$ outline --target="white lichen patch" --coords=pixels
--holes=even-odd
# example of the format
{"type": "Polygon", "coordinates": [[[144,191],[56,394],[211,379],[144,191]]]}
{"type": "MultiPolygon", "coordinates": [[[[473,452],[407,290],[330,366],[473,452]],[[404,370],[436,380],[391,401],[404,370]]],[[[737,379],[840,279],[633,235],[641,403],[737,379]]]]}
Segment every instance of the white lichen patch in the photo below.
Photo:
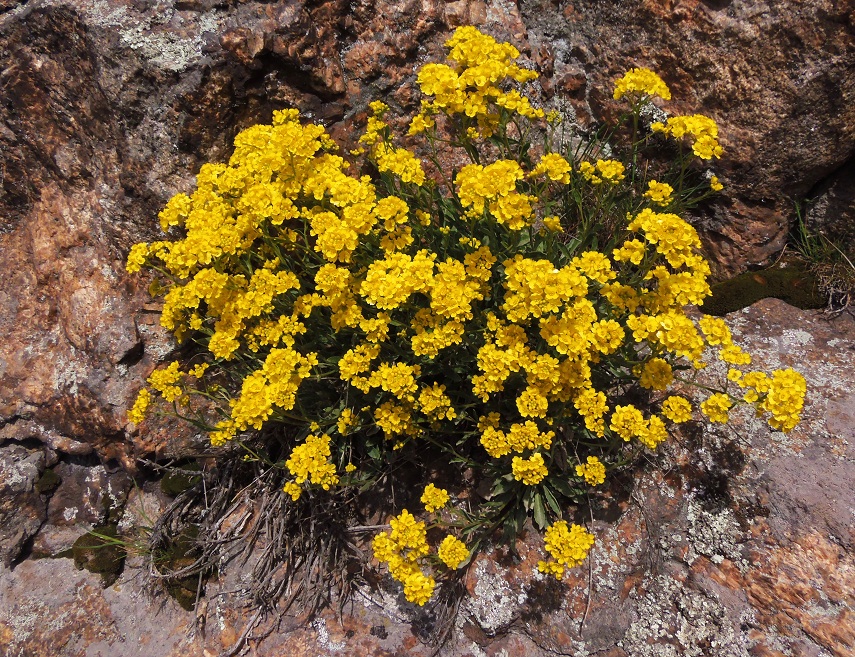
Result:
{"type": "Polygon", "coordinates": [[[339,652],[345,648],[346,644],[343,642],[335,642],[331,640],[329,631],[323,618],[316,618],[311,624],[318,634],[318,643],[324,648],[332,652],[339,652]]]}
{"type": "Polygon", "coordinates": [[[500,629],[509,625],[513,620],[517,607],[527,601],[524,593],[515,593],[509,584],[500,573],[493,573],[488,570],[486,562],[482,560],[475,565],[475,573],[476,583],[474,589],[474,595],[463,602],[460,611],[471,616],[486,633],[493,634],[500,629]]]}
{"type": "Polygon", "coordinates": [[[215,13],[179,12],[169,3],[162,3],[160,10],[141,14],[125,6],[114,7],[104,0],[92,0],[79,4],[91,24],[116,31],[122,45],[136,52],[149,63],[159,68],[179,73],[203,58],[203,36],[206,32],[217,33],[221,18],[215,13]]]}
{"type": "Polygon", "coordinates": [[[720,657],[748,657],[748,642],[744,635],[735,631],[736,620],[728,618],[727,610],[716,598],[683,588],[679,581],[668,575],[650,576],[639,589],[645,592],[641,596],[635,590],[629,595],[637,599],[636,616],[618,646],[634,657],[706,657],[711,654],[720,657]]]}
{"type": "Polygon", "coordinates": [[[785,350],[787,350],[797,346],[805,346],[813,341],[813,336],[809,333],[800,329],[786,329],[782,331],[781,341],[785,350]]]}
{"type": "Polygon", "coordinates": [[[172,335],[163,330],[158,326],[151,326],[144,324],[140,324],[138,328],[142,338],[144,339],[146,353],[156,362],[161,362],[176,348],[177,344],[172,335]]]}
{"type": "Polygon", "coordinates": [[[687,506],[687,515],[689,551],[686,560],[690,565],[701,555],[708,557],[713,563],[720,564],[726,559],[733,561],[743,572],[748,569],[749,565],[742,555],[741,543],[743,542],[743,533],[732,511],[726,508],[713,513],[705,510],[692,498],[687,506]]]}

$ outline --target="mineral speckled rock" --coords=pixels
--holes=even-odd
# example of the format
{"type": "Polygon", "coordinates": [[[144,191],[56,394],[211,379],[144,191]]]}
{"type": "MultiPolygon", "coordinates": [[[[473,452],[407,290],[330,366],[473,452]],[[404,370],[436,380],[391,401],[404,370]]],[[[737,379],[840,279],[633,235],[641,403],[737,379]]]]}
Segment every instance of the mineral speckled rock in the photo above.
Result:
{"type": "Polygon", "coordinates": [[[551,54],[555,93],[569,92],[572,105],[586,117],[614,116],[616,103],[610,99],[614,79],[631,66],[646,66],[659,72],[671,88],[673,100],[662,105],[672,114],[706,113],[718,122],[725,156],[711,165],[725,184],[724,198],[698,221],[706,243],[721,268],[734,272],[771,259],[785,245],[788,229],[795,216],[794,202],[809,194],[816,184],[843,170],[855,152],[855,10],[851,2],[812,0],[807,2],[660,0],[603,4],[597,0],[570,0],[557,4],[546,0],[525,0],[520,3],[531,49],[546,48],[551,54]],[[580,73],[587,79],[583,88],[577,87],[580,73]]]}
{"type": "MultiPolygon", "coordinates": [[[[806,655],[848,656],[855,652],[855,555],[851,509],[855,507],[851,390],[855,389],[855,319],[846,314],[832,320],[821,311],[800,311],[772,298],[726,317],[736,339],[754,355],[753,366],[765,370],[794,365],[807,376],[809,390],[803,423],[788,435],[772,431],[762,422],[736,412],[732,426],[691,423],[634,471],[612,479],[608,492],[592,509],[596,543],[587,562],[569,571],[561,583],[536,571],[543,547],[538,532],[524,531],[513,552],[498,547],[477,557],[462,585],[466,592],[450,637],[440,653],[445,656],[597,654],[612,657],[806,655]]],[[[204,634],[194,624],[194,614],[182,610],[155,585],[142,590],[144,559],[133,555],[115,586],[102,590],[98,578],[72,569],[68,559],[26,560],[0,578],[0,637],[8,637],[13,650],[38,657],[67,644],[81,613],[66,605],[76,599],[101,625],[74,644],[80,655],[132,655],[139,641],[151,641],[153,655],[216,654],[231,647],[254,619],[245,606],[247,564],[226,564],[206,586],[206,595],[196,613],[204,619],[204,634]],[[43,627],[50,627],[57,639],[49,646],[43,627]]],[[[333,605],[311,620],[300,614],[256,618],[253,634],[267,638],[252,645],[256,655],[429,655],[440,624],[435,610],[406,603],[397,584],[382,576],[373,586],[359,586],[340,621],[333,605]]],[[[150,491],[132,490],[119,530],[127,533],[162,508],[165,501],[152,483],[150,491]]],[[[711,360],[706,376],[720,376],[722,369],[711,360]]],[[[572,519],[590,523],[586,513],[572,519]]]]}
{"type": "Polygon", "coordinates": [[[41,450],[31,450],[19,445],[11,444],[0,447],[0,564],[8,567],[12,561],[18,558],[28,540],[38,531],[45,519],[46,513],[46,503],[43,497],[36,489],[36,484],[45,468],[45,453],[41,450]]]}
{"type": "Polygon", "coordinates": [[[299,107],[307,118],[323,121],[338,139],[353,140],[368,101],[381,96],[397,109],[414,110],[418,100],[413,78],[418,64],[443,57],[442,42],[458,24],[473,23],[520,46],[525,61],[541,70],[547,96],[567,98],[584,124],[614,113],[608,92],[616,76],[632,65],[648,65],[660,71],[674,90],[673,111],[707,111],[719,121],[728,156],[716,165],[727,185],[724,197],[697,222],[722,269],[733,270],[770,259],[781,247],[792,215],[792,199],[808,193],[822,180],[829,180],[828,208],[846,195],[833,174],[854,152],[852,7],[827,0],[778,4],[749,0],[722,3],[616,3],[483,0],[379,2],[139,2],[128,0],[35,0],[10,4],[0,16],[1,90],[8,102],[0,106],[0,156],[2,160],[0,263],[9,278],[1,293],[0,437],[20,439],[36,438],[64,452],[83,454],[92,451],[133,468],[137,456],[194,449],[192,436],[162,444],[169,431],[130,435],[124,415],[142,380],[165,354],[146,307],[145,279],[124,274],[123,259],[132,242],[157,236],[156,213],[172,194],[190,189],[193,176],[203,162],[226,159],[236,131],[269,118],[274,108],[299,107]]]}

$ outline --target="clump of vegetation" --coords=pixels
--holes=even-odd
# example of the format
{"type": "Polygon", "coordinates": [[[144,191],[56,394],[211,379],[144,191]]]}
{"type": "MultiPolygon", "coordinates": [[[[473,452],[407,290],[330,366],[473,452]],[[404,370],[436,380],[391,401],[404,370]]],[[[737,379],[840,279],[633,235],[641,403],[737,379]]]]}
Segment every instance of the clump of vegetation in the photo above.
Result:
{"type": "Polygon", "coordinates": [[[790,241],[796,252],[816,281],[819,293],[825,297],[828,309],[835,314],[851,308],[855,299],[855,254],[847,251],[820,231],[811,231],[806,222],[802,206],[798,206],[797,218],[790,241]]]}
{"type": "Polygon", "coordinates": [[[127,544],[119,535],[116,524],[106,524],[94,528],[89,532],[80,536],[73,544],[71,552],[76,568],[85,569],[92,573],[99,574],[105,587],[113,584],[122,572],[127,554],[127,544]]]}
{"type": "MultiPolygon", "coordinates": [[[[756,371],[721,319],[686,314],[710,294],[709,271],[696,230],[679,215],[722,189],[705,165],[721,154],[716,123],[701,114],[646,124],[650,103],[670,100],[669,87],[651,70],[633,69],[615,83],[614,99],[625,103],[625,115],[591,141],[573,136],[558,112],[544,113],[522,91],[538,74],[517,64],[517,49],[465,26],[448,41],[448,64],[426,63],[416,78],[425,98],[407,134],[419,146],[409,151],[390,126],[388,106],[376,101],[358,148],[342,156],[322,126],[301,123],[297,110],[275,111],[272,125],[256,125],[238,134],[229,163],[202,166],[192,195],[175,195],[159,216],[167,239],[133,246],[127,270],[151,269],[159,275],[151,291],[165,300],[160,323],[196,349],[189,364],[174,362],[152,373],[129,415],[137,424],[151,411],[175,413],[209,433],[214,453],[225,469],[247,460],[258,468],[259,515],[285,508],[275,526],[278,537],[291,529],[318,536],[319,500],[384,490],[397,472],[416,472],[424,513],[383,502],[388,525],[374,526],[373,555],[402,586],[406,599],[422,606],[434,597],[438,580],[451,579],[488,540],[512,541],[529,519],[544,532],[545,554],[537,568],[558,578],[583,561],[595,540],[589,528],[571,522],[574,505],[600,489],[611,473],[667,440],[670,428],[700,414],[724,424],[734,406],[749,403],[777,430],[790,431],[800,419],[806,382],[795,370],[756,371]],[[698,406],[673,388],[692,383],[708,357],[727,362],[729,373],[718,388],[704,387],[698,406]],[[432,476],[478,480],[485,495],[461,502],[453,489],[436,486],[432,476]],[[312,515],[299,527],[292,512],[305,503],[312,515]],[[675,156],[666,163],[653,157],[665,144],[675,156]]],[[[271,573],[284,558],[284,550],[265,554],[271,573]]],[[[293,553],[313,571],[314,557],[293,553]]]]}

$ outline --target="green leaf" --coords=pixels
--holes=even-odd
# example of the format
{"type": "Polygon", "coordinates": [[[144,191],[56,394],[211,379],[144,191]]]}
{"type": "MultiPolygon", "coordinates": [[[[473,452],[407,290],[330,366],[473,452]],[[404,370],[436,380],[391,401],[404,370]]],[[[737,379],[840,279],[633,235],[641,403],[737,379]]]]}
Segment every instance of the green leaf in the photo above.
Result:
{"type": "Polygon", "coordinates": [[[573,500],[576,496],[576,492],[567,481],[556,477],[556,478],[550,480],[550,483],[555,490],[562,495],[573,500]]]}
{"type": "Polygon", "coordinates": [[[543,496],[538,493],[534,495],[533,506],[533,515],[535,524],[540,529],[545,529],[548,525],[548,519],[543,499],[543,496]]]}
{"type": "Polygon", "coordinates": [[[561,509],[555,496],[550,487],[547,484],[543,489],[544,496],[549,507],[558,518],[562,517],[561,509]]]}

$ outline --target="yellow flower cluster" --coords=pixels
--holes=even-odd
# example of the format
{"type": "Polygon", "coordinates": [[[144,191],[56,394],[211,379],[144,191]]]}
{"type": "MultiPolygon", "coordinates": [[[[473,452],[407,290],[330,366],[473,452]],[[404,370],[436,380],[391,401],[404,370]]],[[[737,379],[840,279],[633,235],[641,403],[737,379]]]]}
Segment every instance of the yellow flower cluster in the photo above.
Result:
{"type": "Polygon", "coordinates": [[[435,585],[433,577],[425,575],[418,566],[418,560],[429,553],[425,522],[418,522],[406,509],[390,521],[391,531],[378,534],[373,541],[373,550],[375,558],[382,563],[386,563],[393,578],[404,585],[404,593],[407,600],[422,606],[431,598],[435,585]]]}
{"type": "Polygon", "coordinates": [[[661,206],[667,206],[672,201],[672,197],[675,189],[670,185],[666,183],[651,180],[648,184],[648,189],[643,195],[644,197],[661,206]]]}
{"type": "Polygon", "coordinates": [[[802,374],[790,368],[774,370],[771,378],[763,372],[750,372],[742,376],[738,371],[732,378],[736,380],[739,386],[746,390],[744,400],[749,403],[756,404],[759,409],[770,414],[769,424],[773,429],[784,432],[790,432],[798,423],[803,409],[806,390],[806,383],[802,374]]]}
{"type": "Polygon", "coordinates": [[[700,409],[712,422],[721,423],[727,423],[728,419],[728,412],[734,403],[726,393],[714,393],[703,402],[701,404],[700,409]]]}
{"type": "Polygon", "coordinates": [[[553,575],[559,580],[563,577],[565,569],[574,567],[584,561],[594,542],[594,536],[583,527],[575,524],[568,527],[567,521],[562,520],[555,523],[547,529],[544,536],[545,540],[545,548],[553,559],[549,561],[540,561],[537,567],[540,572],[553,575]]]}
{"type": "Polygon", "coordinates": [[[449,535],[444,538],[439,547],[437,553],[440,560],[450,569],[457,569],[469,556],[469,550],[463,542],[452,535],[449,535]]]}
{"type": "Polygon", "coordinates": [[[666,100],[670,100],[671,96],[670,91],[662,79],[654,72],[646,68],[632,68],[621,78],[617,80],[613,95],[613,99],[617,100],[621,99],[624,95],[633,94],[647,96],[657,96],[666,100]]]}
{"type": "Polygon", "coordinates": [[[295,484],[300,485],[308,481],[313,484],[321,486],[324,490],[328,490],[339,482],[339,478],[335,471],[335,467],[329,460],[331,453],[329,436],[324,435],[318,436],[309,435],[304,443],[295,447],[285,464],[288,470],[295,479],[295,484]]]}
{"type": "MultiPolygon", "coordinates": [[[[654,449],[667,438],[666,424],[690,421],[694,407],[686,398],[668,394],[680,369],[701,368],[707,346],[730,367],[727,386],[699,404],[702,414],[722,423],[735,403],[752,403],[774,428],[787,431],[797,423],[805,396],[805,380],[793,371],[743,372],[751,357],[737,346],[723,320],[704,316],[696,323],[685,310],[710,295],[709,270],[696,229],[669,209],[706,196],[695,183],[647,181],[635,155],[583,162],[552,150],[554,128],[544,125],[544,147],[530,143],[530,120],[543,116],[519,90],[537,75],[513,62],[520,52],[468,26],[448,40],[449,63],[423,66],[417,84],[428,97],[408,128],[411,135],[424,134],[431,148],[444,143],[465,158],[452,180],[428,181],[419,156],[395,144],[385,102],[375,101],[355,156],[364,154],[374,177],[354,175],[322,127],[301,124],[296,110],[275,112],[273,122],[240,132],[230,162],[202,166],[193,193],[174,195],[159,216],[171,240],[133,246],[127,260],[129,272],[148,266],[164,272],[162,326],[206,348],[214,378],[202,363],[183,373],[176,362],[152,373],[127,417],[138,424],[157,396],[181,404],[194,392],[221,402],[210,438],[214,447],[274,422],[299,424],[310,435],[289,454],[284,494],[297,501],[310,485],[328,489],[340,483],[334,462],[351,474],[364,459],[382,459],[396,449],[402,458],[422,459],[419,443],[426,440],[458,458],[479,440],[501,493],[541,502],[573,475],[597,487],[629,440],[654,449]],[[660,411],[625,403],[638,388],[662,392],[660,411]],[[578,466],[566,463],[577,452],[578,466]]],[[[419,564],[429,554],[426,525],[404,510],[374,541],[374,554],[403,585],[407,599],[423,606],[436,585],[419,564]]],[[[558,577],[585,558],[594,538],[582,528],[560,521],[545,532],[551,560],[538,566],[558,577]]],[[[715,122],[699,115],[673,118],[652,127],[677,139],[689,138],[696,156],[707,159],[721,155],[715,122]]],[[[614,98],[628,97],[635,113],[649,97],[671,98],[666,84],[650,70],[633,69],[617,82],[614,98]]],[[[470,557],[464,542],[446,535],[436,557],[451,569],[470,557]]],[[[429,484],[420,498],[429,514],[448,505],[448,492],[429,484]]],[[[613,152],[601,144],[581,151],[590,159],[613,152]]],[[[635,139],[634,149],[651,140],[647,133],[635,139]]],[[[346,485],[363,479],[345,475],[346,485]]]]}
{"type": "Polygon", "coordinates": [[[500,416],[496,413],[480,418],[479,427],[481,431],[481,444],[492,457],[497,458],[513,453],[521,454],[528,450],[532,450],[540,448],[549,449],[555,434],[551,431],[542,432],[535,422],[529,420],[521,424],[513,423],[507,432],[498,429],[500,416]]]}
{"type": "Polygon", "coordinates": [[[689,116],[678,116],[669,118],[666,123],[656,122],[651,125],[651,130],[671,136],[676,139],[680,139],[686,135],[690,138],[694,154],[704,160],[721,157],[723,150],[718,141],[718,127],[714,120],[703,115],[697,114],[689,116]]]}
{"type": "Polygon", "coordinates": [[[531,204],[536,198],[516,191],[516,182],[524,177],[524,172],[517,162],[509,160],[500,160],[486,166],[471,164],[464,166],[455,178],[459,197],[463,207],[468,209],[475,216],[480,216],[486,208],[499,223],[505,224],[513,230],[520,230],[530,224],[533,218],[531,204]]]}
{"type": "Polygon", "coordinates": [[[579,168],[580,172],[585,179],[595,185],[602,184],[604,181],[614,185],[625,179],[625,167],[621,162],[614,160],[597,160],[596,165],[586,161],[579,164],[579,168]]]}
{"type": "Polygon", "coordinates": [[[557,312],[566,301],[586,297],[588,290],[587,280],[575,266],[571,265],[558,269],[548,260],[537,260],[525,258],[518,253],[514,258],[503,263],[506,278],[505,286],[507,290],[502,307],[509,321],[518,322],[557,312]]]}
{"type": "Polygon", "coordinates": [[[451,405],[451,401],[445,393],[446,385],[434,384],[434,385],[423,388],[419,395],[418,401],[418,405],[422,413],[433,421],[456,419],[457,415],[451,405]]]}
{"type": "Polygon", "coordinates": [[[152,400],[152,396],[148,389],[144,388],[140,390],[132,408],[128,413],[128,420],[135,424],[140,424],[143,420],[152,400]]]}
{"type": "Polygon", "coordinates": [[[537,73],[520,67],[512,62],[521,53],[509,43],[498,43],[491,37],[470,26],[457,28],[454,34],[445,44],[450,50],[448,58],[454,65],[429,63],[422,67],[418,73],[417,80],[422,92],[433,99],[423,107],[428,111],[442,112],[448,115],[458,114],[477,119],[480,132],[486,137],[491,135],[500,120],[499,113],[501,109],[532,119],[542,117],[543,110],[532,107],[530,100],[515,89],[504,91],[508,81],[522,83],[538,78],[537,73]]]}
{"type": "Polygon", "coordinates": [[[512,472],[515,479],[526,485],[532,486],[538,484],[545,478],[548,473],[542,454],[538,452],[526,459],[518,456],[513,457],[512,462],[512,472]]]}
{"type": "Polygon", "coordinates": [[[433,484],[428,484],[425,489],[421,497],[421,501],[425,506],[426,511],[431,513],[445,506],[448,502],[450,498],[448,493],[446,490],[438,488],[433,484]]]}
{"type": "Polygon", "coordinates": [[[286,411],[292,409],[296,401],[296,394],[302,380],[308,378],[313,367],[317,365],[317,357],[314,353],[304,356],[292,348],[271,349],[262,368],[253,372],[244,378],[239,397],[232,404],[231,417],[237,430],[244,431],[250,426],[258,430],[277,408],[286,411]]]}
{"type": "Polygon", "coordinates": [[[559,182],[566,185],[570,180],[571,165],[565,158],[556,153],[547,153],[542,155],[537,165],[531,171],[527,176],[533,178],[542,175],[552,181],[559,182]]]}
{"type": "Polygon", "coordinates": [[[662,413],[666,418],[675,423],[681,423],[689,421],[692,415],[691,403],[683,397],[675,395],[669,397],[662,402],[662,413]]]}
{"type": "Polygon", "coordinates": [[[654,449],[667,438],[667,430],[661,418],[655,415],[645,420],[640,410],[631,405],[623,406],[617,404],[611,418],[609,428],[626,441],[636,438],[643,444],[649,448],[654,449]]]}
{"type": "Polygon", "coordinates": [[[405,183],[413,183],[419,186],[424,185],[425,175],[420,160],[412,153],[406,149],[391,147],[380,141],[374,149],[372,155],[380,172],[390,172],[396,175],[405,183]]]}
{"type": "Polygon", "coordinates": [[[605,481],[606,470],[602,462],[595,456],[587,456],[587,463],[578,465],[575,467],[577,476],[581,477],[589,484],[593,486],[601,484],[605,481]]]}
{"type": "Polygon", "coordinates": [[[181,378],[182,374],[179,369],[179,363],[175,361],[165,368],[156,370],[148,377],[147,381],[152,388],[161,394],[166,401],[172,402],[182,395],[182,389],[178,384],[181,378]]]}

